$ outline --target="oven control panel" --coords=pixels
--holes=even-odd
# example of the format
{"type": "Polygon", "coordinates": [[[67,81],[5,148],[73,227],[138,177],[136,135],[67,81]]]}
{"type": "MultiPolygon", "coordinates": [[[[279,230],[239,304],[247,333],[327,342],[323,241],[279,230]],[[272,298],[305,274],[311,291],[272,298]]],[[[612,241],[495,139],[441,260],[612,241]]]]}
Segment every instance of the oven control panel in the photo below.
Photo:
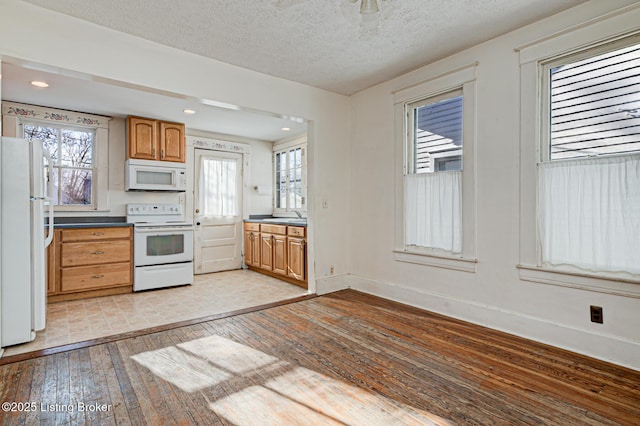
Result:
{"type": "Polygon", "coordinates": [[[182,221],[184,220],[183,208],[181,204],[127,204],[127,222],[132,223],[150,222],[155,223],[160,223],[182,221]]]}
{"type": "Polygon", "coordinates": [[[130,215],[182,215],[182,205],[178,204],[127,204],[127,214],[130,215]]]}

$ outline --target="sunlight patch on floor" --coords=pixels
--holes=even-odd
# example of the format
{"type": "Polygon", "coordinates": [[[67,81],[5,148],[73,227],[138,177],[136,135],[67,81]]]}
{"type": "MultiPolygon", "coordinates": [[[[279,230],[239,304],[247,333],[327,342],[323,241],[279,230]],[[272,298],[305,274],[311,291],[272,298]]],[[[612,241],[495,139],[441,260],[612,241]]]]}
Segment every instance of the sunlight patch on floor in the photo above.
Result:
{"type": "Polygon", "coordinates": [[[167,347],[158,350],[146,352],[131,356],[132,359],[148,369],[157,376],[173,384],[186,392],[192,392],[210,387],[220,383],[230,378],[231,374],[227,373],[204,360],[191,355],[174,347],[167,347]]]}
{"type": "Polygon", "coordinates": [[[266,354],[262,352],[241,344],[219,336],[211,336],[176,345],[181,349],[185,350],[221,367],[231,372],[238,374],[246,373],[261,368],[278,361],[278,358],[266,354]]]}
{"type": "Polygon", "coordinates": [[[425,411],[419,410],[383,396],[305,368],[297,366],[250,347],[223,337],[215,335],[194,340],[158,350],[141,353],[130,357],[161,378],[189,393],[200,391],[205,397],[211,410],[228,421],[238,426],[263,425],[286,425],[351,424],[382,425],[396,424],[451,425],[447,420],[425,411]],[[226,389],[239,389],[232,393],[216,399],[208,395],[207,388],[222,386],[226,389]]]}

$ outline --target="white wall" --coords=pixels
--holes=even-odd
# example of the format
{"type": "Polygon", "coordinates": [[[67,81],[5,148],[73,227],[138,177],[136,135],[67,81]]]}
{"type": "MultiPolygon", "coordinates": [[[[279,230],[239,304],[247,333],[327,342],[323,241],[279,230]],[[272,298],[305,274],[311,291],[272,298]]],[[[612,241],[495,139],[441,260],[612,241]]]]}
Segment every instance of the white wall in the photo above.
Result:
{"type": "MultiPolygon", "coordinates": [[[[309,232],[310,282],[314,283],[315,267],[323,271],[333,264],[337,275],[347,273],[347,224],[345,218],[349,208],[348,184],[349,98],[340,95],[251,71],[157,44],[14,0],[0,0],[0,56],[57,67],[121,83],[138,85],[192,97],[209,99],[280,114],[304,117],[309,120],[309,232]],[[317,202],[322,198],[329,199],[329,209],[316,209],[317,202]]],[[[115,167],[113,173],[117,175],[119,171],[115,167]]]]}
{"type": "MultiPolygon", "coordinates": [[[[400,77],[352,96],[351,158],[350,269],[352,275],[347,282],[351,287],[491,327],[504,330],[603,359],[640,369],[640,296],[640,284],[606,283],[606,290],[571,288],[521,280],[516,265],[520,264],[520,198],[533,196],[520,193],[520,67],[517,47],[601,16],[610,11],[636,2],[634,1],[594,1],[484,43],[400,77]],[[477,62],[477,122],[476,145],[477,223],[477,264],[475,273],[394,261],[395,177],[402,170],[394,170],[394,157],[397,147],[394,138],[393,92],[477,62]],[[604,325],[590,323],[589,305],[604,307],[604,325]]],[[[609,30],[613,36],[623,29],[611,24],[609,30]]],[[[594,287],[603,283],[593,280],[594,287]]],[[[583,44],[593,40],[582,39],[583,44]]]]}

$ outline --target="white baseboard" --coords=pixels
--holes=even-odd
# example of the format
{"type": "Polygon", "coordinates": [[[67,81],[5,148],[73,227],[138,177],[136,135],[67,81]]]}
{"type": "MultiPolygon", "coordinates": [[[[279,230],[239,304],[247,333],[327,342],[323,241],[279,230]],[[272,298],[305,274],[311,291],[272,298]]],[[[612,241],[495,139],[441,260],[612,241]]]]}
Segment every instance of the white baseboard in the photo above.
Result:
{"type": "Polygon", "coordinates": [[[333,292],[350,288],[350,284],[349,282],[351,275],[347,274],[342,274],[338,275],[333,275],[316,279],[316,293],[319,295],[325,294],[333,292]]]}
{"type": "Polygon", "coordinates": [[[350,275],[346,281],[352,289],[402,303],[436,313],[466,321],[509,333],[626,367],[640,371],[640,343],[613,336],[600,334],[585,330],[554,323],[545,320],[498,308],[413,288],[404,287],[354,275],[350,275]]]}

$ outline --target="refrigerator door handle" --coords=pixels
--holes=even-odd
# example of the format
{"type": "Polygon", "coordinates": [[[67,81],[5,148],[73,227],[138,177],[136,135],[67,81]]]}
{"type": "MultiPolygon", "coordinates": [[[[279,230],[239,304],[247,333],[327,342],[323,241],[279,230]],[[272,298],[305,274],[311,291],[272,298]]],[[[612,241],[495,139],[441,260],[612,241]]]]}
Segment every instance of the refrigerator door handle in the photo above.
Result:
{"type": "MultiPolygon", "coordinates": [[[[44,242],[45,248],[49,246],[52,242],[54,234],[54,210],[52,194],[50,192],[51,185],[46,185],[47,193],[43,200],[49,204],[48,229],[47,237],[44,242]]],[[[48,173],[48,181],[53,175],[52,160],[48,152],[43,149],[42,152],[47,161],[48,173]]]]}

